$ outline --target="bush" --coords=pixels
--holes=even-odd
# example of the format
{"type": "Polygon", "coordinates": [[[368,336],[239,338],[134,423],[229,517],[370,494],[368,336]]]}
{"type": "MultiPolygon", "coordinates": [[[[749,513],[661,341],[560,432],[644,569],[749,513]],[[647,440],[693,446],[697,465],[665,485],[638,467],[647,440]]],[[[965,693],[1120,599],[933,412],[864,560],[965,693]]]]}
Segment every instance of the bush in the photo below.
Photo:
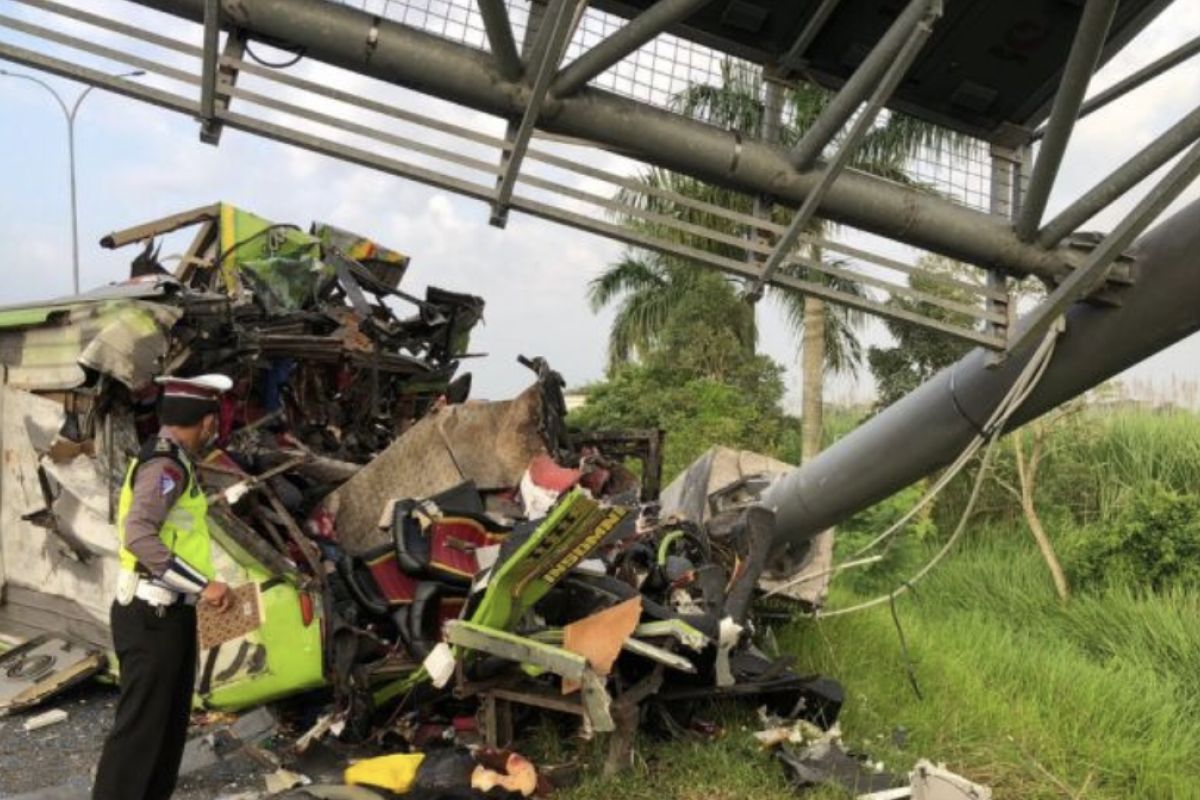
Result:
{"type": "Polygon", "coordinates": [[[1200,496],[1179,493],[1156,482],[1131,492],[1123,507],[1113,518],[1081,527],[1068,540],[1064,555],[1065,567],[1072,582],[1076,587],[1123,586],[1160,590],[1173,586],[1196,585],[1200,580],[1200,496]]]}
{"type": "MultiPolygon", "coordinates": [[[[889,541],[858,557],[863,558],[881,554],[884,559],[868,566],[851,568],[838,577],[839,582],[857,592],[872,592],[889,590],[911,576],[926,553],[925,543],[934,539],[937,533],[930,506],[926,506],[914,516],[905,527],[893,535],[889,541]]],[[[856,558],[855,553],[893,525],[912,508],[927,491],[927,481],[921,481],[861,512],[838,527],[835,542],[835,564],[856,558]]]]}

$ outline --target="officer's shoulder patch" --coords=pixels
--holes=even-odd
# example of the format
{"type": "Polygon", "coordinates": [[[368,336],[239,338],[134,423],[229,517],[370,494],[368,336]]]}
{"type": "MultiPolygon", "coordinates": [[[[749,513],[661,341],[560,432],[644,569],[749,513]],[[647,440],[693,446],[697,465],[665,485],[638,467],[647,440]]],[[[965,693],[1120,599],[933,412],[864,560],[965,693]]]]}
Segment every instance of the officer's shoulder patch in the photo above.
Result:
{"type": "Polygon", "coordinates": [[[161,496],[166,496],[172,493],[178,485],[177,481],[177,477],[173,477],[170,470],[164,469],[159,478],[159,488],[161,496]]]}

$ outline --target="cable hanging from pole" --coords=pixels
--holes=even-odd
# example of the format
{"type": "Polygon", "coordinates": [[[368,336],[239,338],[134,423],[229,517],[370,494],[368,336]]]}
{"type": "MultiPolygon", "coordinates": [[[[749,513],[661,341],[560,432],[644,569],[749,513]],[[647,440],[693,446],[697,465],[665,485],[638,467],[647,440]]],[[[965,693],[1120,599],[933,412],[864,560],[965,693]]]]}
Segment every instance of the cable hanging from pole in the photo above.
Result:
{"type": "MultiPolygon", "coordinates": [[[[908,591],[942,561],[961,537],[972,514],[993,456],[995,445],[1003,434],[1009,421],[1025,402],[1041,380],[1052,359],[1058,336],[1063,327],[1061,322],[1051,327],[1022,371],[980,431],[933,485],[902,518],[853,554],[850,562],[835,566],[826,573],[836,573],[848,567],[873,563],[878,559],[859,558],[895,535],[923,508],[935,499],[983,448],[984,454],[966,506],[952,535],[933,558],[913,576],[891,592],[849,607],[826,612],[818,611],[812,615],[817,619],[844,615],[888,603],[908,591]]],[[[771,596],[817,576],[806,574],[773,588],[766,596],[771,596]]]]}

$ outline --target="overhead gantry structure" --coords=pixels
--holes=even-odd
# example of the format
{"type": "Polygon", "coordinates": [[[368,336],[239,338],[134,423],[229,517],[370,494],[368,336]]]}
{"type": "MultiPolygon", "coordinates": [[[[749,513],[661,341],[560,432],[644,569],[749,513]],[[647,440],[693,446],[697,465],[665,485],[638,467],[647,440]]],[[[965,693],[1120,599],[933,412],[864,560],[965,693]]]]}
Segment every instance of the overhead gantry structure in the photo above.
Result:
{"type": "Polygon", "coordinates": [[[218,143],[223,127],[241,130],[477,199],[489,205],[492,224],[505,225],[511,209],[724,271],[742,280],[752,298],[773,285],[932,329],[982,348],[774,488],[769,498],[793,543],[945,463],[987,405],[1015,379],[1046,331],[1068,319],[1061,345],[1024,417],[1044,410],[1197,329],[1200,313],[1180,299],[1200,291],[1185,263],[1200,225],[1200,209],[1192,207],[1137,246],[1134,242],[1200,173],[1200,107],[1192,111],[1048,220],[1045,213],[1076,123],[1200,52],[1198,37],[1086,100],[1090,78],[1168,5],[1170,0],[623,0],[228,0],[124,0],[193,24],[170,36],[117,11],[105,15],[51,0],[12,0],[0,20],[0,57],[198,118],[204,142],[218,143]],[[952,148],[925,147],[931,174],[905,184],[851,169],[853,157],[884,114],[903,113],[958,136],[952,148]],[[492,116],[508,124],[503,135],[306,75],[247,59],[247,45],[259,41],[343,70],[492,116]],[[762,124],[751,130],[729,129],[680,113],[678,96],[690,83],[720,80],[734,64],[761,81],[762,124]],[[968,281],[926,271],[919,260],[875,252],[855,236],[830,236],[812,225],[819,219],[973,265],[979,280],[968,281]],[[614,154],[735,192],[749,203],[707,202],[599,163],[614,154]],[[829,100],[793,143],[779,141],[789,87],[805,81],[829,89],[829,100]],[[1169,163],[1169,171],[1108,233],[1084,236],[1081,227],[1169,163]],[[1032,275],[1047,284],[1047,298],[1017,325],[1010,282],[1032,275]],[[912,458],[878,459],[872,454],[889,451],[918,423],[929,431],[912,458]],[[160,80],[153,85],[110,76],[112,63],[143,70],[160,80]],[[922,292],[910,278],[953,284],[963,300],[922,292]],[[966,164],[977,186],[963,193],[947,179],[966,164]],[[866,291],[843,292],[819,276],[853,282],[866,291]],[[887,301],[901,296],[915,302],[916,311],[887,301]],[[813,257],[817,249],[840,256],[837,263],[813,257]],[[78,36],[79,24],[107,36],[78,36]],[[771,207],[791,210],[784,223],[771,207]]]}
{"type": "MultiPolygon", "coordinates": [[[[504,225],[510,208],[710,266],[742,278],[752,295],[776,284],[873,314],[921,324],[1003,354],[1018,346],[1006,278],[1032,276],[1063,289],[1053,309],[1101,287],[1127,285],[1123,246],[1150,221],[1151,207],[1130,220],[1124,234],[1101,245],[1071,240],[1077,228],[1183,150],[1200,132],[1200,109],[1043,225],[1045,205],[1091,75],[1168,4],[1166,0],[1089,0],[1083,4],[1034,0],[994,3],[983,0],[633,0],[546,0],[416,0],[345,3],[315,0],[126,0],[197,24],[193,41],[54,0],[14,0],[0,21],[22,44],[0,41],[0,56],[196,117],[205,142],[217,143],[223,126],[239,129],[422,182],[489,203],[493,224],[504,225]],[[709,59],[734,59],[758,70],[770,88],[807,79],[835,92],[820,115],[791,149],[769,138],[779,119],[757,131],[726,130],[647,101],[599,87],[631,60],[654,73],[653,46],[664,39],[701,43],[709,59]],[[988,151],[987,208],[974,208],[927,185],[904,185],[848,168],[851,158],[886,107],[976,139],[976,153],[988,151]],[[507,136],[498,136],[256,63],[244,55],[248,40],[280,45],[312,59],[508,120],[507,136]],[[744,193],[768,209],[772,203],[796,209],[789,224],[687,197],[595,166],[595,158],[537,142],[537,137],[563,138],[744,193]],[[969,301],[948,300],[908,285],[921,266],[812,232],[819,218],[976,265],[989,279],[957,284],[969,301]],[[125,64],[190,88],[176,92],[109,75],[95,60],[125,64]],[[483,29],[479,47],[429,23],[437,6],[483,29]],[[580,23],[597,15],[623,22],[586,47],[580,23]],[[118,35],[121,47],[76,34],[64,22],[118,35]],[[657,196],[658,203],[633,205],[615,196],[620,189],[657,196]],[[383,119],[382,125],[359,122],[360,113],[331,113],[330,102],[383,119]],[[867,292],[841,292],[818,275],[855,282],[867,292]],[[936,315],[897,308],[887,297],[907,297],[936,315]],[[811,258],[814,243],[852,265],[811,258]],[[1030,146],[1039,138],[1040,151],[1026,182],[1030,146]],[[396,121],[415,127],[414,136],[394,134],[396,121]],[[480,148],[498,150],[499,159],[473,155],[480,148]],[[608,183],[608,193],[580,187],[608,183]],[[181,68],[181,55],[200,68],[181,68]],[[513,21],[524,21],[520,43],[513,21]]],[[[1161,198],[1176,193],[1191,171],[1163,184],[1161,198]]],[[[1164,57],[1164,69],[1194,54],[1192,46],[1164,57]]],[[[944,173],[961,153],[935,153],[944,173]]],[[[1131,77],[1126,92],[1158,73],[1131,77]]]]}

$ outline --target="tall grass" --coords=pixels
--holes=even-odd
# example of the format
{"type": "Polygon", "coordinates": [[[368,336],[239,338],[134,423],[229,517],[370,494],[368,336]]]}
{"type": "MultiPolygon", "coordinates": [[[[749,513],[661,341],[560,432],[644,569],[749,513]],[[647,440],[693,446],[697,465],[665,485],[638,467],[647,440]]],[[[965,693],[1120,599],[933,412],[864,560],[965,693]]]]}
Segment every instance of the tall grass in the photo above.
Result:
{"type": "MultiPolygon", "coordinates": [[[[1155,482],[1180,492],[1200,492],[1200,415],[1184,411],[1149,412],[1133,410],[1101,411],[1087,410],[1050,423],[1045,458],[1037,480],[1036,497],[1046,517],[1082,525],[1101,520],[1117,512],[1134,492],[1155,482]]],[[[1018,507],[1000,486],[993,482],[984,488],[975,518],[987,520],[1017,520],[1021,514],[1018,507]]],[[[940,498],[935,517],[941,526],[949,527],[964,507],[973,475],[967,474],[950,485],[940,498]]],[[[997,475],[1016,482],[1012,451],[1006,446],[998,452],[994,468],[997,475]]]]}
{"type": "MultiPolygon", "coordinates": [[[[1121,589],[1079,598],[1064,608],[1057,600],[1035,552],[1018,544],[1010,532],[991,531],[992,539],[970,546],[921,586],[916,598],[901,602],[900,611],[924,701],[917,700],[908,685],[894,626],[886,609],[825,621],[796,623],[782,637],[803,668],[838,676],[849,689],[843,725],[849,735],[899,768],[907,769],[919,757],[930,757],[992,786],[1000,797],[1039,798],[1064,797],[1064,786],[1096,798],[1200,798],[1200,694],[1195,683],[1200,656],[1200,597],[1191,592],[1149,597],[1121,589]],[[899,725],[907,729],[907,744],[897,747],[891,734],[899,725]]],[[[835,604],[853,599],[834,596],[835,604]]]]}
{"type": "MultiPolygon", "coordinates": [[[[894,625],[886,607],[830,620],[798,620],[776,630],[779,642],[801,671],[833,675],[847,687],[842,727],[848,745],[882,759],[890,771],[904,773],[920,758],[930,758],[993,788],[996,797],[1034,800],[1068,798],[1174,800],[1200,797],[1200,586],[1178,586],[1155,594],[1140,586],[1113,586],[1075,593],[1068,604],[1060,603],[1013,499],[992,481],[964,545],[897,605],[923,700],[912,691],[894,625]]],[[[1200,493],[1200,417],[1192,413],[1117,412],[1076,414],[1053,426],[1036,493],[1038,509],[1055,544],[1116,518],[1134,495],[1158,484],[1182,493],[1200,493]]],[[[780,767],[751,744],[745,710],[723,711],[726,735],[718,742],[647,743],[638,769],[612,782],[587,780],[566,797],[588,800],[618,797],[693,800],[797,796],[783,781],[780,767]]],[[[912,572],[907,556],[886,565],[894,573],[835,581],[830,607],[846,606],[912,572]]],[[[933,522],[957,521],[969,484],[961,478],[939,501],[933,522]]],[[[906,540],[912,556],[923,561],[937,545],[938,531],[906,540]]],[[[853,416],[832,414],[831,439],[852,429],[853,416]]],[[[996,465],[1012,478],[1011,450],[996,465]]],[[[840,796],[833,790],[804,795],[814,800],[840,796]]],[[[865,514],[859,522],[872,529],[884,523],[865,514]]],[[[896,511],[880,506],[876,518],[896,511]]]]}

